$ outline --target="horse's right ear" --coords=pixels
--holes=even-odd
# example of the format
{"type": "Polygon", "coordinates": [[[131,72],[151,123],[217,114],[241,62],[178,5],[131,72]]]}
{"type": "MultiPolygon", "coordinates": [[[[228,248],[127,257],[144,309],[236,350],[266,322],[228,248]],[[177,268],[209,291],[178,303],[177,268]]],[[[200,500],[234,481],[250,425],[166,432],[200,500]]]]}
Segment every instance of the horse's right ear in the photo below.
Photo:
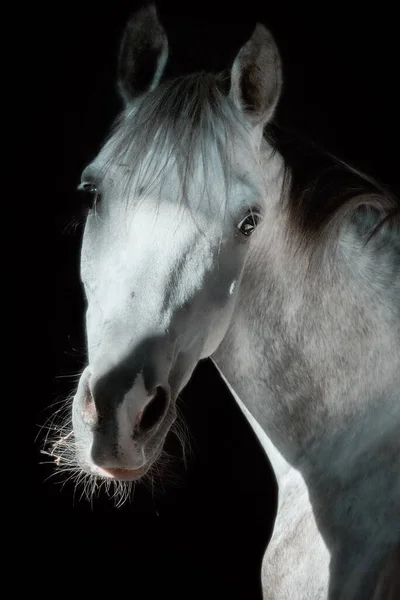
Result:
{"type": "Polygon", "coordinates": [[[251,37],[240,50],[234,62],[231,73],[231,85],[230,96],[236,105],[254,125],[263,126],[271,119],[280,96],[282,85],[282,72],[280,54],[272,35],[263,25],[257,24],[251,37]]]}
{"type": "Polygon", "coordinates": [[[158,84],[164,70],[168,55],[168,44],[166,35],[157,15],[155,4],[147,4],[136,12],[131,18],[126,27],[121,44],[118,67],[118,89],[126,105],[148,91],[154,89],[158,84]]]}

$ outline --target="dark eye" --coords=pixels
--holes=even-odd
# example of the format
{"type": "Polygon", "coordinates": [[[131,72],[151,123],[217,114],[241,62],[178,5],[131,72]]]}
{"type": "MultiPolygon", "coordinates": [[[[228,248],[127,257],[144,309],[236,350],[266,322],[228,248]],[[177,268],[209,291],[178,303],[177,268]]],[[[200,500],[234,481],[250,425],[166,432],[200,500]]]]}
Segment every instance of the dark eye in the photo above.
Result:
{"type": "Polygon", "coordinates": [[[250,211],[245,217],[239,224],[238,228],[244,236],[250,236],[254,231],[261,219],[260,215],[256,212],[250,211]]]}
{"type": "Polygon", "coordinates": [[[92,209],[95,205],[99,203],[100,198],[100,194],[98,189],[96,185],[92,182],[85,182],[79,185],[78,189],[81,195],[85,205],[88,209],[92,209]]]}

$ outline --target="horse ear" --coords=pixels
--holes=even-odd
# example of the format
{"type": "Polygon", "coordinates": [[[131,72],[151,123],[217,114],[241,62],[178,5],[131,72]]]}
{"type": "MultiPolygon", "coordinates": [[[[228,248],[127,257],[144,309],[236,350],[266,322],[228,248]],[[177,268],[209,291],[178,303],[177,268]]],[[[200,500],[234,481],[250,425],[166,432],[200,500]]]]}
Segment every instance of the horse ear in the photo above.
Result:
{"type": "Polygon", "coordinates": [[[164,70],[168,55],[168,43],[166,35],[162,26],[158,19],[156,8],[154,4],[147,4],[135,13],[128,22],[121,43],[118,66],[118,87],[120,94],[127,105],[146,92],[155,88],[158,84],[164,70]]]}
{"type": "Polygon", "coordinates": [[[254,125],[260,125],[264,126],[271,117],[278,102],[282,85],[282,72],[280,54],[272,35],[263,25],[257,24],[251,37],[240,50],[234,61],[231,73],[231,86],[229,94],[238,108],[249,117],[254,125]]]}

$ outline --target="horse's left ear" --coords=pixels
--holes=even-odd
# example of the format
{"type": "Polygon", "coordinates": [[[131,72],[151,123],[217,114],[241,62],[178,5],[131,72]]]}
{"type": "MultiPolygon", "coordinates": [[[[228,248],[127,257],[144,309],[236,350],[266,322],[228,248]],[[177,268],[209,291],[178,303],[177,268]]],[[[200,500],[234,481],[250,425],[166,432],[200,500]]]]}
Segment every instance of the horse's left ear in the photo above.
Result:
{"type": "Polygon", "coordinates": [[[158,84],[164,70],[168,55],[168,43],[166,35],[157,15],[155,4],[147,4],[135,13],[128,22],[121,43],[118,66],[118,89],[126,105],[150,90],[154,89],[158,84]]]}
{"type": "Polygon", "coordinates": [[[247,42],[240,50],[234,61],[231,73],[231,86],[229,94],[238,108],[248,117],[255,126],[263,126],[271,119],[279,99],[282,85],[282,72],[280,54],[272,35],[263,25],[257,24],[251,38],[247,42]]]}

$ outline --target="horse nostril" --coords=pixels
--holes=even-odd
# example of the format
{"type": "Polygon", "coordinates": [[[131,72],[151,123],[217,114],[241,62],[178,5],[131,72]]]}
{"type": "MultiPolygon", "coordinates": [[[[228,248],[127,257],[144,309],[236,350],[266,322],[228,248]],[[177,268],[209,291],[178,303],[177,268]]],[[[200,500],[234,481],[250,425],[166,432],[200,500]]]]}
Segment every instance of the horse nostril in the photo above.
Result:
{"type": "Polygon", "coordinates": [[[150,429],[160,420],[164,413],[167,407],[168,403],[168,397],[166,391],[161,386],[157,386],[155,395],[149,403],[145,408],[141,417],[140,422],[140,430],[145,431],[150,429]]]}
{"type": "Polygon", "coordinates": [[[87,387],[83,401],[83,408],[81,414],[82,419],[87,425],[92,426],[96,423],[97,415],[96,409],[93,398],[88,387],[87,387]]]}

